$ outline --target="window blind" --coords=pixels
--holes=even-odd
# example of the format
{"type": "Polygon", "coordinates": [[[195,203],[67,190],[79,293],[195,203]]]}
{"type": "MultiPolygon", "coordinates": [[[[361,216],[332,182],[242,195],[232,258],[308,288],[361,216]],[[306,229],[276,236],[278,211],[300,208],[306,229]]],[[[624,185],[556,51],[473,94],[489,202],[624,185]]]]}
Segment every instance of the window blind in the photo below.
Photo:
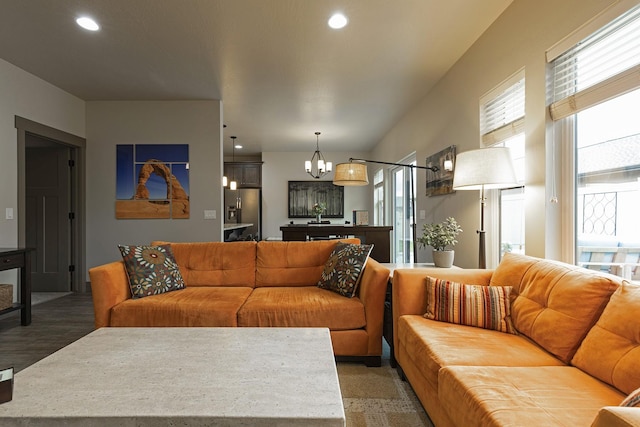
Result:
{"type": "Polygon", "coordinates": [[[516,135],[524,131],[525,101],[525,79],[521,78],[515,83],[509,86],[503,91],[488,100],[481,105],[481,110],[480,125],[482,138],[484,145],[491,145],[516,135]]]}
{"type": "Polygon", "coordinates": [[[374,185],[381,184],[383,183],[383,170],[381,169],[374,173],[374,177],[373,182],[374,180],[374,185]]]}
{"type": "Polygon", "coordinates": [[[640,6],[637,6],[582,41],[552,62],[550,115],[555,121],[573,114],[616,96],[640,87],[640,6]]]}

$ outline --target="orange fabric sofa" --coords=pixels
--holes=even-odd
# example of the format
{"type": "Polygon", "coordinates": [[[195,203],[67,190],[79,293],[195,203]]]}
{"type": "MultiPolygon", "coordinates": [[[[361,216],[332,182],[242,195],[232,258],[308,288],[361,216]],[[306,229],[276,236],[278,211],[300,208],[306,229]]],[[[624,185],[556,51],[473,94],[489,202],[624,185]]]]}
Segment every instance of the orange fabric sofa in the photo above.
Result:
{"type": "Polygon", "coordinates": [[[625,397],[640,386],[640,287],[613,276],[605,275],[567,264],[520,255],[507,254],[496,270],[430,268],[395,270],[392,293],[395,354],[402,376],[409,381],[436,427],[471,426],[640,426],[640,408],[618,407],[625,397]],[[468,284],[511,286],[511,317],[518,335],[426,319],[426,276],[468,284]]]}
{"type": "MultiPolygon", "coordinates": [[[[165,326],[240,327],[328,327],[330,331],[335,355],[361,357],[370,366],[380,365],[382,350],[382,330],[385,294],[390,271],[371,258],[367,261],[356,296],[348,298],[316,286],[327,261],[338,240],[305,242],[236,242],[170,243],[186,287],[180,290],[132,300],[127,275],[122,260],[89,269],[95,316],[95,327],[120,326],[151,327],[165,326]]],[[[359,243],[359,239],[345,239],[344,242],[359,243]]],[[[153,242],[154,245],[168,242],[153,242]]]]}

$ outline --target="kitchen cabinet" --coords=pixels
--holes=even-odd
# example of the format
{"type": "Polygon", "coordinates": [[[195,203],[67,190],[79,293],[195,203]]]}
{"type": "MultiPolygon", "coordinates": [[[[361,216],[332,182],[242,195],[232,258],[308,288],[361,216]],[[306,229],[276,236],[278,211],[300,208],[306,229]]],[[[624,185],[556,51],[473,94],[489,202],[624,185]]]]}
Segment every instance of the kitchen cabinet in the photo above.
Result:
{"type": "Polygon", "coordinates": [[[261,188],[261,172],[262,162],[224,162],[224,174],[228,179],[229,181],[234,180],[238,183],[238,188],[261,188]]]}

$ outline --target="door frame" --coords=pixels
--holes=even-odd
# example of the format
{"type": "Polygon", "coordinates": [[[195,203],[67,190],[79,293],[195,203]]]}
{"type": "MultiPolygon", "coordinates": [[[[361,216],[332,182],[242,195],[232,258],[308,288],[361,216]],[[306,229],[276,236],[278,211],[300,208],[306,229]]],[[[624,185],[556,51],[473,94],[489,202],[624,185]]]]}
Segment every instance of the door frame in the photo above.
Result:
{"type": "Polygon", "coordinates": [[[15,116],[15,126],[17,130],[18,184],[18,245],[22,247],[26,246],[26,137],[28,133],[52,140],[57,143],[71,148],[71,158],[75,163],[75,167],[71,169],[71,189],[70,194],[72,210],[75,214],[75,219],[71,223],[71,234],[70,238],[71,254],[71,262],[75,267],[75,274],[71,275],[72,279],[71,288],[72,292],[87,292],[85,236],[86,225],[85,206],[86,182],[86,169],[85,165],[86,151],[86,139],[30,120],[19,116],[15,116]]]}
{"type": "MultiPolygon", "coordinates": [[[[391,223],[394,227],[393,236],[392,255],[394,262],[398,262],[397,257],[398,231],[395,226],[396,213],[397,211],[396,206],[397,198],[395,192],[397,182],[396,173],[401,170],[403,174],[403,194],[402,198],[403,202],[403,235],[402,237],[404,262],[409,262],[415,255],[416,251],[408,247],[405,243],[409,242],[412,247],[416,245],[416,233],[414,225],[416,221],[414,217],[414,205],[417,199],[417,179],[416,169],[405,165],[417,165],[417,158],[415,153],[412,154],[402,159],[399,163],[404,165],[392,167],[388,169],[390,178],[391,202],[390,213],[391,223]],[[413,192],[410,186],[413,185],[413,192]],[[409,218],[405,217],[409,214],[409,218]],[[407,232],[410,236],[406,236],[407,232]]],[[[417,262],[414,258],[413,262],[417,262]]]]}

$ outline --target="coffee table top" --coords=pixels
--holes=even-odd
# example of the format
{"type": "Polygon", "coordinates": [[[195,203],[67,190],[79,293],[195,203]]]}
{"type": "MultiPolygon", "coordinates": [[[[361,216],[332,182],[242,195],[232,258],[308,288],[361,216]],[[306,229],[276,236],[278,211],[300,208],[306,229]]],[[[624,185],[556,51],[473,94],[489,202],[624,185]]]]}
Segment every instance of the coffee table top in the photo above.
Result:
{"type": "Polygon", "coordinates": [[[151,426],[164,425],[209,425],[217,423],[227,426],[265,426],[288,425],[321,426],[344,426],[345,417],[329,332],[326,328],[103,328],[95,331],[15,375],[13,401],[0,405],[0,423],[4,426],[29,421],[29,425],[50,425],[51,421],[82,424],[90,422],[92,426],[113,425],[114,419],[121,425],[151,426]]]}

